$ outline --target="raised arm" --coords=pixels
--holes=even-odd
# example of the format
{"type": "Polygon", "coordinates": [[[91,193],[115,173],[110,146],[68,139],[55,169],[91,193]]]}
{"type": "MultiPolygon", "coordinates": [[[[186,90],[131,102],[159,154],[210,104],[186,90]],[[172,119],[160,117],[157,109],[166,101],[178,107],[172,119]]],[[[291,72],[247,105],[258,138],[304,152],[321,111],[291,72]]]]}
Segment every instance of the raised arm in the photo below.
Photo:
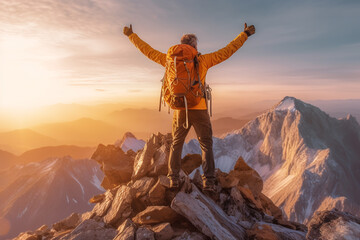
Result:
{"type": "Polygon", "coordinates": [[[244,32],[241,33],[225,47],[215,52],[207,54],[201,55],[200,57],[203,62],[207,68],[209,68],[224,61],[233,55],[244,43],[248,38],[251,35],[255,33],[255,27],[252,25],[248,27],[246,23],[245,24],[244,32]]]}
{"type": "Polygon", "coordinates": [[[130,23],[130,28],[125,26],[123,31],[125,35],[128,36],[131,42],[146,56],[153,61],[162,65],[163,66],[165,66],[166,60],[166,54],[154,49],[148,44],[139,38],[137,34],[133,33],[132,29],[132,25],[130,23]]]}

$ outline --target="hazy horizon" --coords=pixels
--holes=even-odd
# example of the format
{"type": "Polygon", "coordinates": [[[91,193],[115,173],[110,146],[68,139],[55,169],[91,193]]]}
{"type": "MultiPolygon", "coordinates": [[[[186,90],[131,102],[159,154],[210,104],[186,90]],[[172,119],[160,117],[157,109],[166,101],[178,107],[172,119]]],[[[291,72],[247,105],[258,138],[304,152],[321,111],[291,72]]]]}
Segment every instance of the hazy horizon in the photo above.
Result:
{"type": "Polygon", "coordinates": [[[0,107],[4,111],[30,112],[40,106],[59,103],[96,103],[118,101],[132,105],[157,106],[163,67],[150,61],[139,52],[122,33],[123,27],[132,23],[134,32],[155,48],[165,53],[171,45],[177,44],[183,33],[192,32],[197,33],[199,40],[199,52],[206,53],[215,51],[223,47],[242,31],[245,22],[256,25],[257,32],[230,59],[209,71],[207,79],[213,90],[215,101],[219,108],[226,107],[236,102],[251,105],[257,102],[272,99],[280,100],[285,96],[294,96],[305,101],[313,100],[346,99],[359,98],[360,86],[359,75],[360,52],[353,50],[358,48],[360,43],[359,16],[360,3],[356,1],[339,2],[335,1],[303,1],[299,2],[271,1],[244,2],[235,0],[223,2],[212,1],[182,2],[157,0],[145,1],[114,0],[54,1],[16,1],[2,0],[0,6],[0,107]]]}

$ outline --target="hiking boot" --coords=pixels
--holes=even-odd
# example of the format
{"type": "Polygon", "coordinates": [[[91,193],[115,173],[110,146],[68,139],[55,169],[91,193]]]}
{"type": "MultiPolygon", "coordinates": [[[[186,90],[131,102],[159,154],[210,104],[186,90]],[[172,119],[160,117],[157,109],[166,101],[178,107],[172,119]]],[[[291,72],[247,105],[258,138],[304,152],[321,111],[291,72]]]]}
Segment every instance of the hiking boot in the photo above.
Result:
{"type": "Polygon", "coordinates": [[[170,187],[168,188],[173,189],[179,189],[180,187],[180,180],[176,178],[170,178],[170,187]]]}

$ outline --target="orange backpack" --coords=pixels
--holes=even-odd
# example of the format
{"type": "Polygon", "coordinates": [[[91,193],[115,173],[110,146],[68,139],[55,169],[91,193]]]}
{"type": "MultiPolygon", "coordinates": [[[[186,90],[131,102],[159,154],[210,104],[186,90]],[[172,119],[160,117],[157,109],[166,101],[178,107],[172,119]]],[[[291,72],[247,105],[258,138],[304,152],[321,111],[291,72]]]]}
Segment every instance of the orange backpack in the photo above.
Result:
{"type": "Polygon", "coordinates": [[[196,106],[204,95],[204,88],[199,75],[199,65],[197,57],[198,53],[196,49],[189,45],[185,44],[179,44],[169,48],[166,57],[167,62],[166,63],[161,94],[160,101],[160,111],[161,109],[161,101],[163,100],[168,104],[170,108],[177,110],[184,110],[196,106]]]}

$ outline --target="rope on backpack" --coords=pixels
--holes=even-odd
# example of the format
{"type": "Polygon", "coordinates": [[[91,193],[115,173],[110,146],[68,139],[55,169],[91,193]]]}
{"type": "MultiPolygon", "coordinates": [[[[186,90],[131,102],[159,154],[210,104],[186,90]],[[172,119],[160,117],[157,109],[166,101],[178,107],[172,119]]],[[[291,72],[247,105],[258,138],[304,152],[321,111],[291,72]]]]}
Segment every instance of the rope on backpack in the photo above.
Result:
{"type": "Polygon", "coordinates": [[[188,117],[188,109],[186,97],[184,95],[184,100],[186,112],[186,121],[183,125],[184,128],[187,129],[189,128],[188,117]]]}

